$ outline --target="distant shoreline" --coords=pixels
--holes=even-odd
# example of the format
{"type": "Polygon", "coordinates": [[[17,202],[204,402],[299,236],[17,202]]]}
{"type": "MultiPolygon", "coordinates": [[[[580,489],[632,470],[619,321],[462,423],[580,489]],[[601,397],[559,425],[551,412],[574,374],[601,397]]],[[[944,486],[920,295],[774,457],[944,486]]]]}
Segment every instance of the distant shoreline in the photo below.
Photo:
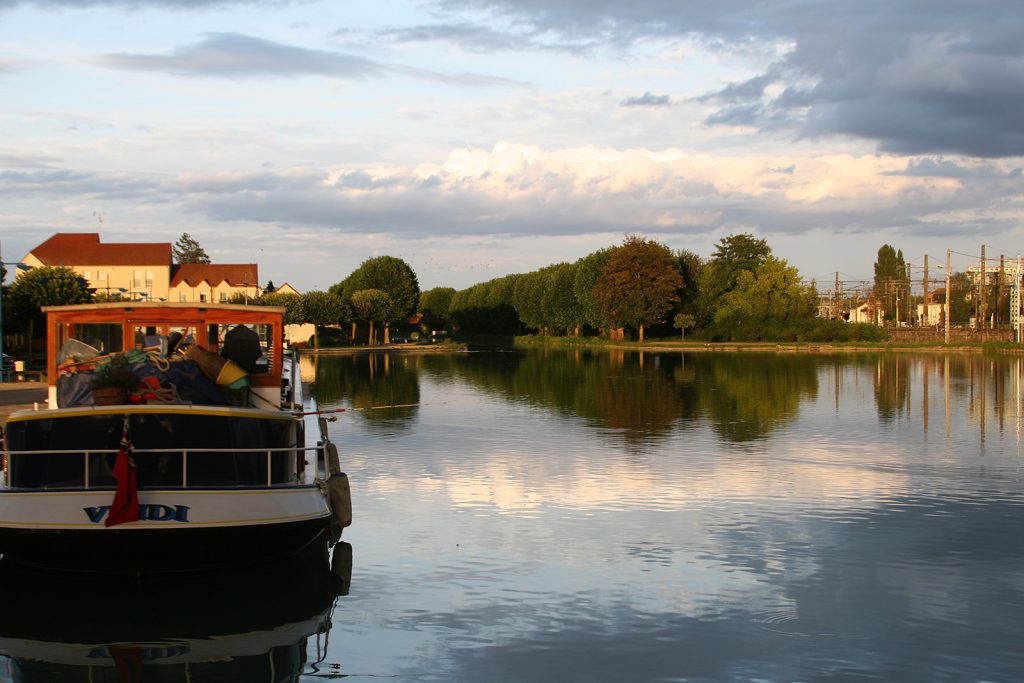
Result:
{"type": "Polygon", "coordinates": [[[302,349],[302,353],[315,353],[325,355],[350,355],[385,352],[416,353],[441,353],[462,352],[472,349],[545,348],[646,351],[651,352],[739,352],[806,353],[832,354],[837,353],[885,353],[889,352],[954,353],[991,353],[1011,355],[1024,355],[1024,345],[971,343],[965,344],[920,343],[914,344],[883,342],[876,343],[754,342],[653,341],[649,342],[625,341],[613,341],[592,337],[585,338],[563,337],[517,337],[512,339],[479,339],[469,343],[448,343],[441,345],[400,344],[354,347],[330,347],[318,349],[302,349]]]}

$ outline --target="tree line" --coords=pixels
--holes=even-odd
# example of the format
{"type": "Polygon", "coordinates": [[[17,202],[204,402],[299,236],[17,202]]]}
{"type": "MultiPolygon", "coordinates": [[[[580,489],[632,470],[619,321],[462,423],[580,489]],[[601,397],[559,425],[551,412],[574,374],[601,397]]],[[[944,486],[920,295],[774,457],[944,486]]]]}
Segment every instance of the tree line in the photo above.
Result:
{"type": "Polygon", "coordinates": [[[767,241],[744,233],[721,239],[707,260],[688,250],[673,251],[659,242],[629,235],[621,245],[596,251],[572,263],[559,263],[528,273],[503,276],[452,294],[447,315],[458,332],[478,334],[600,335],[614,340],[632,336],[642,341],[652,331],[661,337],[677,333],[683,338],[689,328],[697,338],[710,341],[815,340],[877,340],[886,334],[875,326],[851,325],[817,318],[818,296],[815,287],[802,285],[797,269],[773,254],[767,241]]]}

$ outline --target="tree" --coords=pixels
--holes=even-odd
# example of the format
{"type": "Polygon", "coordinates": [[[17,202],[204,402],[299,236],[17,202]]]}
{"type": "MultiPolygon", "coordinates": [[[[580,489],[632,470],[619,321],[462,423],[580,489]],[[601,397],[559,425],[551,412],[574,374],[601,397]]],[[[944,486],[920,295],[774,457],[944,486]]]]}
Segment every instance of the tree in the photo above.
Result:
{"type": "Polygon", "coordinates": [[[710,260],[699,269],[696,313],[703,328],[713,326],[716,311],[719,307],[720,299],[734,288],[741,273],[754,271],[766,262],[771,255],[771,250],[766,240],[758,239],[746,233],[729,236],[720,240],[710,260]]]}
{"type": "MultiPolygon", "coordinates": [[[[355,317],[369,322],[368,345],[372,346],[375,342],[374,333],[374,324],[379,322],[386,324],[396,317],[397,309],[392,299],[386,292],[376,289],[358,290],[352,294],[351,305],[355,317]]],[[[385,336],[385,344],[389,341],[385,336]]]]}
{"type": "Polygon", "coordinates": [[[93,300],[87,281],[72,269],[67,267],[43,266],[19,273],[13,284],[7,288],[4,312],[10,316],[10,322],[19,329],[27,329],[30,323],[36,326],[35,329],[45,329],[44,320],[40,307],[47,306],[87,303],[93,300]]]}
{"type": "Polygon", "coordinates": [[[272,280],[268,280],[266,285],[262,292],[264,294],[268,294],[273,293],[277,290],[272,280]]]}
{"type": "Polygon", "coordinates": [[[327,292],[313,291],[302,295],[301,312],[301,322],[314,324],[314,347],[319,349],[318,327],[339,324],[344,312],[344,302],[336,295],[327,292]]]}
{"type": "Polygon", "coordinates": [[[886,320],[894,320],[898,318],[904,321],[908,319],[910,300],[910,285],[904,257],[901,250],[897,250],[890,245],[885,244],[878,251],[877,259],[874,265],[874,296],[884,307],[886,320]]]}
{"type": "Polygon", "coordinates": [[[549,273],[541,302],[542,312],[547,323],[555,329],[578,336],[584,323],[584,311],[574,292],[574,286],[576,275],[577,264],[562,263],[553,266],[549,273]]]}
{"type": "Polygon", "coordinates": [[[584,324],[596,329],[607,327],[611,324],[604,318],[603,313],[593,297],[593,289],[614,249],[609,248],[596,251],[581,259],[577,263],[575,278],[573,285],[573,291],[582,310],[584,324]]]}
{"type": "Polygon", "coordinates": [[[674,327],[681,330],[681,341],[685,341],[685,329],[693,326],[696,320],[694,315],[685,313],[679,313],[674,316],[674,327]]]}
{"type": "Polygon", "coordinates": [[[276,306],[285,307],[283,322],[286,325],[303,323],[302,298],[300,295],[289,293],[281,293],[271,292],[263,295],[255,302],[259,305],[268,306],[276,306]]]}
{"type": "Polygon", "coordinates": [[[683,287],[683,280],[671,251],[665,245],[633,235],[627,237],[623,245],[614,250],[593,289],[593,296],[606,319],[616,326],[628,325],[638,330],[640,342],[644,340],[644,327],[658,321],[679,299],[678,291],[683,287]]]}
{"type": "Polygon", "coordinates": [[[416,274],[406,262],[399,258],[388,256],[381,256],[366,260],[344,280],[331,287],[330,291],[348,301],[356,291],[370,289],[380,290],[388,294],[396,309],[399,318],[407,317],[415,313],[420,299],[420,290],[416,274]]]}
{"type": "Polygon", "coordinates": [[[744,270],[739,275],[735,287],[721,298],[720,305],[714,314],[714,321],[718,326],[730,329],[733,337],[765,338],[798,321],[808,321],[813,318],[817,298],[812,288],[801,285],[798,271],[783,260],[770,256],[764,264],[754,270],[744,270]]]}
{"type": "Polygon", "coordinates": [[[175,262],[182,264],[209,264],[211,260],[201,245],[185,231],[174,245],[172,251],[175,262]]]}
{"type": "Polygon", "coordinates": [[[441,320],[447,320],[449,316],[449,308],[451,304],[452,298],[456,292],[455,288],[447,287],[438,287],[420,292],[420,299],[418,308],[420,312],[441,320]]]}

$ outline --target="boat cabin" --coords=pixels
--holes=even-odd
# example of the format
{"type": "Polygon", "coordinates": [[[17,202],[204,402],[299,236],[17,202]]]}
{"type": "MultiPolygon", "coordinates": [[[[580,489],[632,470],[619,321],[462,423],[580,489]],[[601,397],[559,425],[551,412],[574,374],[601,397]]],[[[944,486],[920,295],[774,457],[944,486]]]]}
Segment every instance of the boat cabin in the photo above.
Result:
{"type": "MultiPolygon", "coordinates": [[[[219,381],[216,372],[224,368],[221,359],[229,360],[244,372],[252,394],[250,402],[258,407],[279,407],[281,403],[283,327],[283,308],[244,305],[141,302],[137,304],[109,303],[46,307],[48,333],[47,374],[49,385],[49,407],[59,408],[90,404],[89,399],[61,391],[62,385],[75,384],[69,379],[76,378],[79,385],[94,384],[96,371],[102,371],[104,361],[120,354],[128,354],[131,359],[149,363],[158,371],[170,370],[177,360],[193,359],[219,387],[233,384],[219,381]]],[[[222,404],[212,393],[197,390],[186,400],[191,403],[222,404]]],[[[240,379],[237,370],[227,378],[240,379]]],[[[180,377],[172,377],[167,380],[173,384],[180,377]]],[[[175,386],[180,391],[189,388],[175,386]]]]}

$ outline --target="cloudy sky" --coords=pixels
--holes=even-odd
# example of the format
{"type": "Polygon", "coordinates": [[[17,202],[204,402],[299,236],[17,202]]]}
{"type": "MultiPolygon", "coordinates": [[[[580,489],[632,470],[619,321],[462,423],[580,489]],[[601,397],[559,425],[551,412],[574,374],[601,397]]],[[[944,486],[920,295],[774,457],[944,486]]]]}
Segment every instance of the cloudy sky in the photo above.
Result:
{"type": "Polygon", "coordinates": [[[961,268],[986,244],[988,255],[1024,253],[1021,170],[1024,160],[1024,3],[1014,0],[423,0],[0,0],[0,237],[5,261],[16,260],[55,231],[101,231],[103,241],[171,241],[189,231],[218,262],[259,262],[262,279],[313,290],[338,282],[367,257],[386,254],[407,259],[424,287],[467,285],[581,256],[637,233],[708,256],[719,239],[735,232],[756,233],[810,280],[869,278],[879,245],[893,243],[915,264],[944,262],[948,248],[961,268]]]}

